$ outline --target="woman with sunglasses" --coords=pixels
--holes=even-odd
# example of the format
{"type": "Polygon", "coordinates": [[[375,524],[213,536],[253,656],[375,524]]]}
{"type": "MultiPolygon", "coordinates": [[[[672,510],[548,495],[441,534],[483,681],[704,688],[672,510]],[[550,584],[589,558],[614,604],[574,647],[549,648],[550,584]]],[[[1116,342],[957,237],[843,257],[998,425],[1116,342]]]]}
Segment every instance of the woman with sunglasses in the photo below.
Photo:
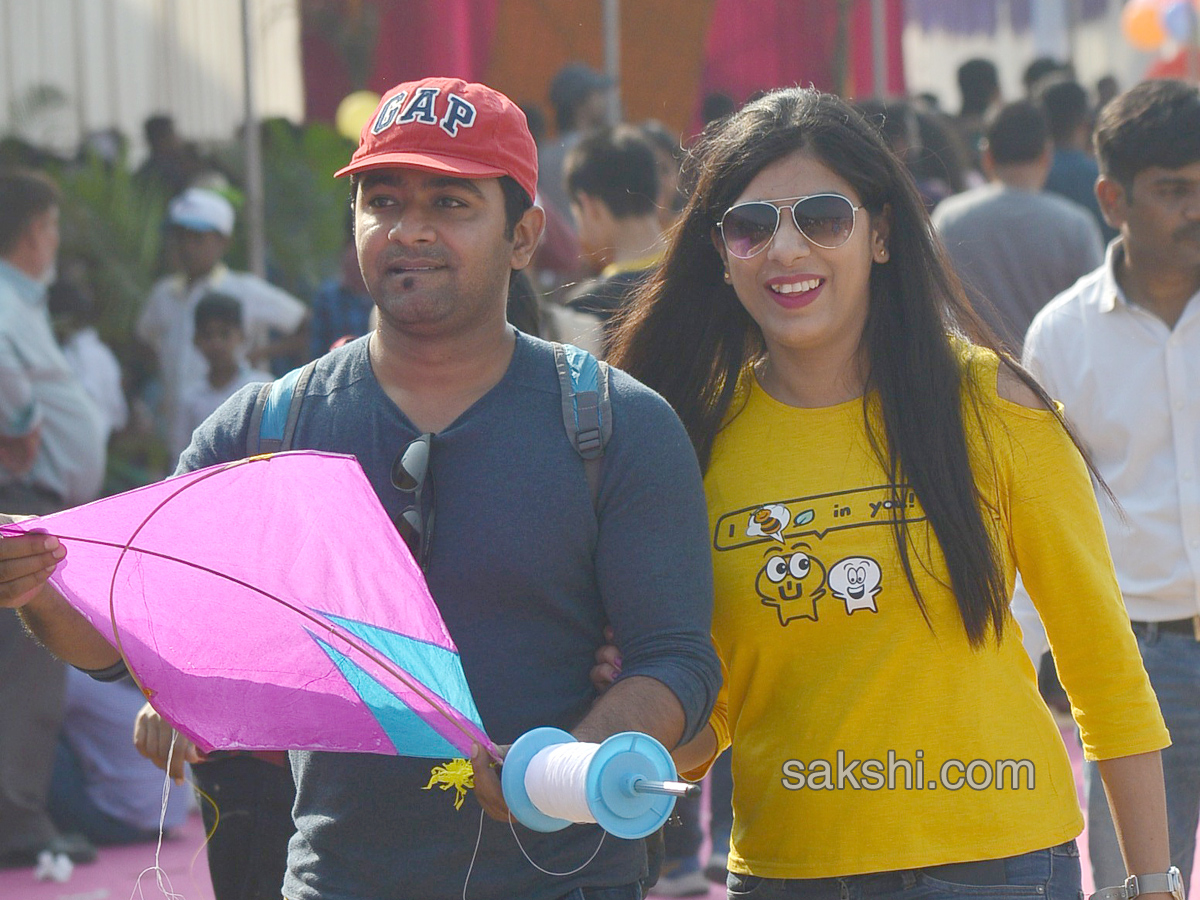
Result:
{"type": "Polygon", "coordinates": [[[725,666],[725,686],[708,730],[676,753],[682,768],[698,776],[724,745],[733,743],[734,817],[728,896],[773,898],[1020,897],[1077,900],[1081,878],[1075,838],[1083,827],[1070,762],[1008,608],[1018,568],[1039,607],[1089,755],[1099,759],[1130,869],[1144,895],[1180,887],[1170,875],[1159,750],[1169,742],[1113,577],[1087,466],[1045,391],[983,334],[942,254],[911,178],[862,116],[834,96],[794,88],[769,94],[706,131],[688,160],[692,194],[661,270],[637,298],[618,331],[612,361],[663,394],[681,415],[705,470],[716,581],[714,639],[725,666]]]}

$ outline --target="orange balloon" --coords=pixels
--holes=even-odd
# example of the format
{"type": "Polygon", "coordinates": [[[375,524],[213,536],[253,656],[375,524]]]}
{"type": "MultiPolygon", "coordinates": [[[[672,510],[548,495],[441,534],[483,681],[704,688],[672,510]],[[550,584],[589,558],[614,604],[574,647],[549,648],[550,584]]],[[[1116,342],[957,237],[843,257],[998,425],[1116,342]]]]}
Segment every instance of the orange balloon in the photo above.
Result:
{"type": "Polygon", "coordinates": [[[1158,49],[1166,38],[1166,33],[1162,25],[1160,4],[1154,0],[1129,0],[1122,11],[1121,24],[1124,35],[1134,48],[1144,51],[1153,51],[1158,49]]]}

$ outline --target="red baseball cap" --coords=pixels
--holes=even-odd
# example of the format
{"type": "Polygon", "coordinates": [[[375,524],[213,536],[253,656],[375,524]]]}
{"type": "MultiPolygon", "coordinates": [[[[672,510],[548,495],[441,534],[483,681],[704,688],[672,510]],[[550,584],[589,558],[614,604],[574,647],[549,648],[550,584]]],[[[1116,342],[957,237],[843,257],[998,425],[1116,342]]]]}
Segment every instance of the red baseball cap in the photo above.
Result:
{"type": "Polygon", "coordinates": [[[537,193],[537,150],[522,110],[506,96],[487,86],[451,78],[428,78],[400,84],[386,93],[360,133],[360,143],[349,164],[335,173],[335,178],[375,168],[406,167],[470,178],[511,176],[533,199],[537,193]]]}

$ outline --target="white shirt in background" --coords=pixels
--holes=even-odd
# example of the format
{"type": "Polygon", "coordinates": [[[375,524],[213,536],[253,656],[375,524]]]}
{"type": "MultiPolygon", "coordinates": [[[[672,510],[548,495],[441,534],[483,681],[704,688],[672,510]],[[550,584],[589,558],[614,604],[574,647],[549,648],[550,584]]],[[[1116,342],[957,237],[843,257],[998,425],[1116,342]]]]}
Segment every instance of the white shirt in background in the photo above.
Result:
{"type": "Polygon", "coordinates": [[[171,437],[171,451],[177,458],[190,442],[193,431],[227,399],[247,384],[269,382],[275,379],[271,373],[254,369],[243,361],[234,377],[220,388],[213,388],[206,374],[200,381],[191,383],[184,388],[178,419],[178,429],[171,437]]]}
{"type": "MultiPolygon", "coordinates": [[[[1100,474],[1120,502],[1124,515],[1100,492],[1099,501],[1117,576],[1132,621],[1164,621],[1190,618],[1200,613],[1200,293],[1191,297],[1173,330],[1154,314],[1127,300],[1113,272],[1123,250],[1119,239],[1109,245],[1104,264],[1052,301],[1034,320],[1027,334],[1023,361],[1051,395],[1065,405],[1065,414],[1100,474]]],[[[1018,583],[1013,610],[1020,617],[1031,602],[1018,583]]]]}
{"type": "Polygon", "coordinates": [[[44,285],[5,262],[0,260],[0,435],[21,437],[40,427],[40,443],[31,470],[19,476],[0,465],[0,484],[23,483],[55,493],[68,507],[88,502],[98,497],[104,474],[106,457],[104,416],[75,376],[54,336],[47,311],[44,285]]]}
{"type": "Polygon", "coordinates": [[[94,328],[86,327],[75,332],[62,347],[63,355],[85,389],[105,414],[108,429],[106,435],[124,428],[128,421],[128,407],[122,385],[122,376],[119,363],[112,351],[101,339],[94,328]]]}
{"type": "Polygon", "coordinates": [[[249,273],[231,271],[219,263],[207,278],[188,289],[183,275],[169,276],[155,283],[136,327],[137,334],[155,350],[160,366],[163,384],[163,407],[161,411],[165,425],[165,435],[176,453],[171,437],[179,434],[185,426],[177,419],[183,394],[187,387],[207,379],[208,365],[193,343],[195,306],[208,292],[218,292],[238,299],[242,305],[242,329],[246,339],[245,352],[250,353],[270,343],[273,331],[289,335],[299,327],[307,312],[307,307],[289,293],[249,273]]]}

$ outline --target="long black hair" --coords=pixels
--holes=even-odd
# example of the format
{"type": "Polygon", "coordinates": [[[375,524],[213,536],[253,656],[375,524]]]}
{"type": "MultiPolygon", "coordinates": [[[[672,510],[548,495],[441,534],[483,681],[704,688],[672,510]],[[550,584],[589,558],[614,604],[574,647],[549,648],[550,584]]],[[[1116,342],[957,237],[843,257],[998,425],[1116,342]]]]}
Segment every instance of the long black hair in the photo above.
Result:
{"type": "MultiPolygon", "coordinates": [[[[660,392],[673,406],[687,428],[703,469],[707,469],[715,436],[730,416],[747,368],[766,354],[762,333],[723,279],[723,264],[714,244],[714,226],[764,166],[803,149],[852,186],[871,217],[887,216],[889,261],[871,266],[869,311],[861,341],[868,369],[862,406],[867,434],[897,498],[908,488],[916,493],[942,550],[970,644],[981,647],[990,629],[1000,641],[1009,601],[995,535],[989,531],[972,469],[963,417],[964,408],[983,415],[974,380],[966,377],[951,335],[956,333],[998,351],[1001,361],[1053,409],[1047,395],[1023,369],[1002,351],[971,309],[933,231],[913,179],[863,115],[838,98],[809,88],[774,91],[711,126],[700,138],[685,164],[685,182],[692,191],[661,267],[635,297],[620,321],[609,360],[660,392]]],[[[911,566],[907,525],[895,512],[891,523],[906,576],[923,616],[930,621],[911,566]]]]}

